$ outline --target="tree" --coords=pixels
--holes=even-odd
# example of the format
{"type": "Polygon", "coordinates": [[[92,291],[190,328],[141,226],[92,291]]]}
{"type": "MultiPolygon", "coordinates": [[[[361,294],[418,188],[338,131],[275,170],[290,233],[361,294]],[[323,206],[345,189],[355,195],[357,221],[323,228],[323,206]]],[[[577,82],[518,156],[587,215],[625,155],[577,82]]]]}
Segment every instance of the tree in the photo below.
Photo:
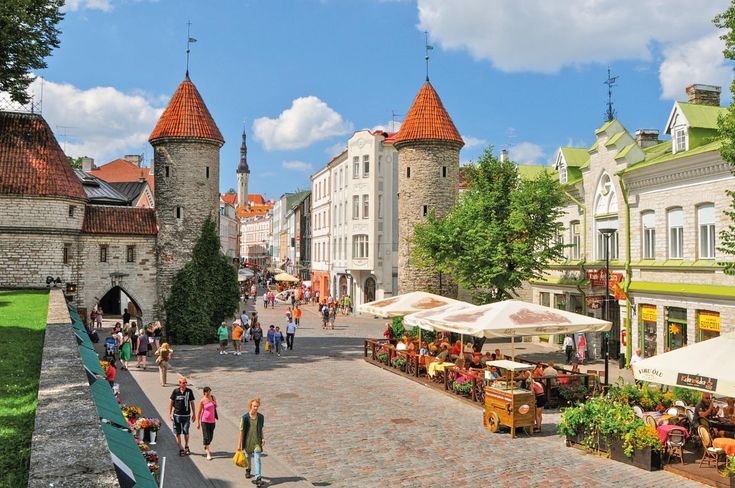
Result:
{"type": "MultiPolygon", "coordinates": [[[[723,159],[731,165],[731,170],[735,176],[735,105],[731,104],[725,113],[718,118],[718,129],[721,140],[720,152],[723,159]]],[[[727,59],[735,60],[735,1],[725,11],[714,18],[714,22],[717,27],[726,31],[719,37],[724,41],[725,47],[723,54],[727,59]]],[[[731,223],[728,227],[720,232],[720,245],[717,249],[729,255],[735,255],[735,225],[731,224],[735,221],[735,191],[729,189],[727,193],[731,200],[731,210],[725,212],[731,223]]],[[[735,276],[735,261],[721,263],[724,267],[724,273],[735,276]]],[[[730,85],[730,90],[735,96],[735,79],[730,85]]]]}
{"type": "Polygon", "coordinates": [[[28,103],[30,99],[27,89],[34,78],[30,71],[46,68],[45,58],[59,45],[59,32],[57,25],[64,16],[59,10],[64,4],[64,0],[3,0],[0,4],[0,91],[8,92],[12,100],[22,104],[28,103]]]}
{"type": "Polygon", "coordinates": [[[432,212],[425,223],[416,226],[414,236],[415,243],[414,254],[419,264],[448,274],[462,287],[469,290],[477,303],[485,303],[512,298],[525,281],[540,277],[549,262],[562,259],[564,246],[556,240],[560,227],[557,220],[562,214],[563,193],[557,180],[548,172],[543,172],[534,179],[521,179],[515,162],[497,160],[488,147],[477,164],[465,168],[469,188],[460,195],[456,206],[443,218],[437,218],[432,212]]]}
{"type": "Polygon", "coordinates": [[[82,157],[75,158],[68,156],[67,157],[67,158],[72,168],[78,169],[82,169],[83,165],[82,164],[82,157]]]}
{"type": "Polygon", "coordinates": [[[237,273],[230,261],[220,250],[220,241],[215,220],[208,218],[203,225],[200,236],[195,245],[192,258],[175,276],[170,295],[165,305],[167,319],[165,324],[177,343],[198,344],[209,343],[216,339],[216,330],[225,319],[232,316],[238,310],[240,295],[237,273]]]}

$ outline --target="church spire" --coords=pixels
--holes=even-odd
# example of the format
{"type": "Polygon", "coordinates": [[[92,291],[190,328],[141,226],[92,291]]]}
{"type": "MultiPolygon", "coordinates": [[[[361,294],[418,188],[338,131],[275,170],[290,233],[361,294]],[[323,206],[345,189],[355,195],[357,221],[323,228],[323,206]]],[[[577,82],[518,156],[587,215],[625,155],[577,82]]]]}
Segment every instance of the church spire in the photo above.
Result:
{"type": "Polygon", "coordinates": [[[240,162],[236,173],[245,173],[249,174],[250,172],[249,167],[247,161],[247,154],[246,133],[245,128],[243,128],[241,148],[240,149],[240,162]]]}

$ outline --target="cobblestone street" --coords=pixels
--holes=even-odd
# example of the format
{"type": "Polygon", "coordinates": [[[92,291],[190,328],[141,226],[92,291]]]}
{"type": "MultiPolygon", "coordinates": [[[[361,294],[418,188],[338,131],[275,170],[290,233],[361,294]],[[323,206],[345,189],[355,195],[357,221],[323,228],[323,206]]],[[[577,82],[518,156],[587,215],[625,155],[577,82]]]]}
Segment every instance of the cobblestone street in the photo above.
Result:
{"type": "MultiPolygon", "coordinates": [[[[385,321],[367,317],[338,317],[335,331],[323,331],[314,306],[307,306],[295,342],[295,349],[279,356],[263,352],[256,357],[251,343],[246,344],[247,354],[220,356],[214,346],[175,348],[172,383],[177,372],[189,376],[199,398],[202,386],[211,385],[219,401],[220,425],[212,449],[223,454],[213,462],[194,461],[213,486],[238,486],[243,483],[242,474],[229,462],[236,433],[232,431],[249,398],[262,397],[261,411],[266,416],[267,460],[264,476],[267,480],[274,470],[284,476],[272,479],[270,485],[301,486],[380,487],[489,486],[536,487],[553,481],[555,486],[566,487],[604,484],[610,486],[702,486],[663,471],[650,473],[568,448],[555,432],[558,413],[547,413],[542,434],[530,438],[523,435],[513,441],[507,432],[491,434],[482,426],[482,410],[365,362],[362,357],[363,337],[381,337],[385,321]]],[[[147,392],[155,388],[154,406],[165,411],[166,396],[151,373],[131,372],[147,392]]],[[[258,301],[258,311],[265,330],[269,324],[284,326],[286,305],[264,310],[258,301]]],[[[181,458],[170,458],[167,470],[177,471],[181,458]]],[[[200,433],[194,432],[192,443],[200,451],[200,433]]]]}

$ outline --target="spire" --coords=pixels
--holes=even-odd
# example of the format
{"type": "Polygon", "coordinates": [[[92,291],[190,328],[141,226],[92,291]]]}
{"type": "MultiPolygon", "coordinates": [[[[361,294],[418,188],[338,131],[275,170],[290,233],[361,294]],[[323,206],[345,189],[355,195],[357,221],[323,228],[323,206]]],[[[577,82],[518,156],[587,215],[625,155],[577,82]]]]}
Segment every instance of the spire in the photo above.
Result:
{"type": "Polygon", "coordinates": [[[178,87],[149,137],[151,143],[159,139],[200,139],[212,141],[220,145],[224,144],[224,140],[218,128],[199,93],[195,86],[187,76],[178,87]]]}
{"type": "Polygon", "coordinates": [[[247,154],[246,133],[245,128],[243,128],[241,148],[240,149],[240,162],[236,173],[244,173],[249,174],[250,172],[249,167],[247,161],[247,154]]]}
{"type": "Polygon", "coordinates": [[[423,85],[412,104],[395,139],[396,144],[419,140],[436,140],[457,143],[461,148],[464,143],[451,118],[444,107],[441,100],[429,81],[423,85]]]}

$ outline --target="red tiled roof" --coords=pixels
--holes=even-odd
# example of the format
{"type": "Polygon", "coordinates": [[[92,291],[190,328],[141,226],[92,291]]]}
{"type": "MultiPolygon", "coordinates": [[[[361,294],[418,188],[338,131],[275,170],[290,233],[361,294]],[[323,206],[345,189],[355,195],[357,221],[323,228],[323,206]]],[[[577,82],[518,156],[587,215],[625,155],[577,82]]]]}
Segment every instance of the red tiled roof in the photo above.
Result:
{"type": "Polygon", "coordinates": [[[248,194],[248,202],[252,204],[255,204],[264,205],[266,202],[265,198],[260,194],[248,194]]]}
{"type": "Polygon", "coordinates": [[[0,112],[0,194],[32,196],[57,196],[75,199],[86,200],[86,195],[79,180],[45,120],[39,114],[0,112]]]}
{"type": "Polygon", "coordinates": [[[154,179],[149,167],[141,167],[130,161],[123,159],[117,159],[110,162],[90,171],[90,174],[109,183],[113,183],[136,182],[143,178],[147,181],[152,191],[154,191],[154,179]]]}
{"type": "Polygon", "coordinates": [[[441,100],[431,84],[427,80],[422,87],[413,102],[394,140],[396,143],[418,140],[436,140],[457,142],[461,147],[464,143],[451,118],[445,109],[441,100]]]}
{"type": "Polygon", "coordinates": [[[209,140],[224,144],[224,139],[195,86],[187,76],[174,93],[166,108],[149,138],[149,142],[164,138],[195,138],[209,140]]]}
{"type": "Polygon", "coordinates": [[[109,206],[87,205],[85,209],[84,223],[82,229],[82,233],[95,234],[151,235],[156,235],[158,231],[155,210],[150,208],[109,206]]]}
{"type": "Polygon", "coordinates": [[[390,144],[394,143],[398,134],[398,132],[392,132],[388,133],[384,133],[386,134],[386,138],[381,142],[384,144],[390,144]]]}
{"type": "Polygon", "coordinates": [[[230,194],[223,194],[222,196],[222,200],[227,204],[234,205],[236,204],[238,199],[238,195],[234,193],[230,194]]]}

